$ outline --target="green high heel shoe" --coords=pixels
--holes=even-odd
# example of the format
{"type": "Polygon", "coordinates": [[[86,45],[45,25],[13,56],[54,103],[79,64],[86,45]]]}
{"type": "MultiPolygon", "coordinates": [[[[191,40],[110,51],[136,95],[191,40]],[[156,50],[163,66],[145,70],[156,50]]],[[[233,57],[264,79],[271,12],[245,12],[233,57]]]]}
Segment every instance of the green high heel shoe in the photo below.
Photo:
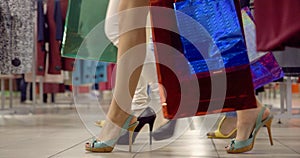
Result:
{"type": "Polygon", "coordinates": [[[90,147],[86,147],[86,150],[92,152],[112,152],[116,143],[120,136],[124,134],[128,129],[129,133],[129,152],[131,152],[132,148],[132,136],[134,131],[138,124],[138,122],[131,124],[130,123],[133,117],[133,115],[130,115],[125,122],[118,136],[115,138],[111,140],[105,141],[100,141],[94,138],[92,142],[85,143],[90,147]]]}
{"type": "Polygon", "coordinates": [[[253,149],[254,143],[258,132],[262,126],[266,126],[267,127],[270,143],[272,146],[273,144],[273,142],[271,132],[271,127],[273,116],[270,114],[266,119],[262,120],[263,115],[265,110],[266,110],[266,107],[263,107],[259,113],[256,122],[255,127],[249,138],[249,139],[242,141],[238,141],[234,139],[232,139],[231,143],[228,148],[227,151],[227,153],[231,153],[232,154],[237,153],[241,153],[249,151],[253,149]]]}

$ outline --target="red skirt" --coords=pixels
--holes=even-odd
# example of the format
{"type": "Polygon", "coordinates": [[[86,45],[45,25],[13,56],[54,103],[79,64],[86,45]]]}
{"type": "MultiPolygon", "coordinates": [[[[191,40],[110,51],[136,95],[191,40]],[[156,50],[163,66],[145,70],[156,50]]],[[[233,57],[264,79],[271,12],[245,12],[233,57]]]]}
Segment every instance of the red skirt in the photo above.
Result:
{"type": "Polygon", "coordinates": [[[254,4],[255,6],[255,14],[257,37],[257,47],[258,51],[266,51],[283,50],[285,46],[296,47],[300,47],[300,1],[298,0],[256,0],[254,4]]]}

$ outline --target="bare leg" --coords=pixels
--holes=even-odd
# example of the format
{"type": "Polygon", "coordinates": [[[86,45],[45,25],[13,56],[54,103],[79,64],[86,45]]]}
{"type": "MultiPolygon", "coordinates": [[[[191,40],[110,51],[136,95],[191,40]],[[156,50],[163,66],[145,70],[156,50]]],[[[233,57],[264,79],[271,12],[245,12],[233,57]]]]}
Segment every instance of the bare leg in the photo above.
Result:
{"type": "MultiPolygon", "coordinates": [[[[142,69],[142,65],[144,61],[146,52],[146,33],[145,28],[140,28],[128,31],[124,30],[128,28],[128,24],[133,24],[137,22],[146,24],[147,12],[136,15],[131,13],[122,13],[119,19],[119,29],[120,35],[118,48],[118,59],[116,73],[116,80],[114,94],[113,99],[110,105],[107,115],[106,122],[103,128],[99,137],[100,140],[110,140],[115,138],[118,136],[120,129],[128,117],[131,113],[131,106],[132,98],[134,94],[140,75],[142,69]],[[140,65],[140,66],[136,68],[136,65],[140,65]],[[135,55],[129,55],[133,53],[135,55]],[[134,48],[134,50],[130,49],[134,48]],[[145,45],[138,45],[143,44],[145,45]]],[[[119,10],[122,11],[133,8],[137,7],[148,6],[148,0],[121,0],[119,6],[119,10]]],[[[136,122],[136,117],[133,121],[131,122],[136,122]]]]}
{"type": "MultiPolygon", "coordinates": [[[[237,133],[236,140],[239,141],[248,139],[255,125],[256,120],[259,112],[261,110],[262,106],[261,102],[257,99],[257,108],[253,109],[237,111],[237,133]]],[[[265,118],[270,114],[270,110],[268,109],[264,112],[263,118],[265,118]]]]}

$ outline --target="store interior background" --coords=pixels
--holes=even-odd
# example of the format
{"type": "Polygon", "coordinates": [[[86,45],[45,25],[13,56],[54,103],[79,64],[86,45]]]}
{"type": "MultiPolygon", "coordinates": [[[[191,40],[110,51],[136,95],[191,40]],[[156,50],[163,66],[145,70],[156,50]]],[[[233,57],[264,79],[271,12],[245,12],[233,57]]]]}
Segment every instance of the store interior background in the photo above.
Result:
{"type": "Polygon", "coordinates": [[[205,133],[216,128],[217,124],[215,120],[221,119],[221,115],[209,115],[201,117],[194,117],[191,122],[187,126],[188,119],[180,120],[176,128],[175,136],[170,139],[163,141],[155,141],[150,147],[148,140],[147,126],[143,129],[144,133],[140,134],[134,144],[132,154],[126,151],[129,146],[117,145],[117,149],[112,153],[108,154],[90,153],[84,151],[84,143],[92,138],[95,131],[100,131],[100,128],[94,125],[95,121],[106,118],[103,112],[107,111],[112,95],[112,91],[108,90],[102,91],[96,91],[92,89],[92,85],[85,85],[74,88],[70,91],[63,93],[59,93],[55,95],[55,102],[51,103],[51,97],[48,97],[48,103],[44,103],[39,94],[39,86],[36,87],[36,102],[28,101],[20,104],[20,92],[9,90],[9,78],[2,79],[6,85],[4,91],[1,91],[0,130],[0,139],[2,143],[0,145],[0,157],[90,157],[242,157],[252,157],[254,153],[256,157],[267,157],[271,156],[284,157],[300,157],[300,146],[299,142],[300,138],[300,86],[298,77],[285,77],[283,82],[275,82],[265,86],[265,92],[260,93],[258,96],[266,106],[270,107],[275,117],[272,126],[273,137],[275,145],[270,147],[266,129],[261,129],[253,151],[244,154],[230,155],[226,153],[224,146],[228,144],[230,140],[226,139],[210,139],[206,138],[205,133]],[[211,123],[215,126],[211,129],[204,126],[211,123]]]}

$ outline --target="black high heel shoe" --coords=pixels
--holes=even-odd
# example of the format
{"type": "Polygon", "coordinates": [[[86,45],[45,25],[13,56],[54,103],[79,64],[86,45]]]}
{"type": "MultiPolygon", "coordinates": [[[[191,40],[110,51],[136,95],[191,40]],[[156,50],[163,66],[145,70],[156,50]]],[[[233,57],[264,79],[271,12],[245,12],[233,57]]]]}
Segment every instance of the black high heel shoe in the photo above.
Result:
{"type": "MultiPolygon", "coordinates": [[[[133,135],[132,142],[134,142],[136,137],[140,131],[144,126],[145,124],[149,124],[149,129],[150,145],[152,145],[152,133],[154,122],[156,118],[156,114],[154,110],[152,108],[148,107],[141,113],[141,114],[137,119],[137,120],[139,123],[137,127],[135,129],[133,135]]],[[[129,132],[127,132],[119,138],[117,142],[117,144],[122,145],[128,145],[129,143],[128,136],[129,138],[129,132]]]]}

